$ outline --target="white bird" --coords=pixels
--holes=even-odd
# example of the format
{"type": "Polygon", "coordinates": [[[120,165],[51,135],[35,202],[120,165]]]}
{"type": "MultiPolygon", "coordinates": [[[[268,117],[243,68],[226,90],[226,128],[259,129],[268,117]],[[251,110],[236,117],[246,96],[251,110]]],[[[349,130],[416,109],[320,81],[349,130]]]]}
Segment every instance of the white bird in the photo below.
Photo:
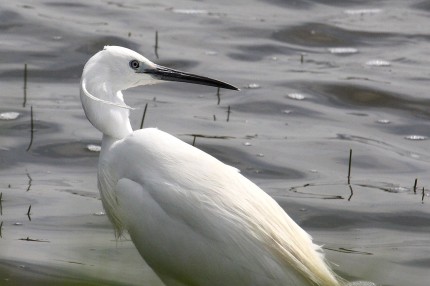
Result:
{"type": "Polygon", "coordinates": [[[85,114],[94,127],[103,133],[102,145],[98,168],[98,186],[105,211],[119,235],[126,230],[143,258],[166,285],[234,286],[265,285],[342,285],[343,281],[333,273],[325,260],[320,247],[314,244],[309,234],[297,225],[272,198],[233,167],[225,164],[208,154],[158,129],[150,128],[133,131],[129,119],[129,107],[124,103],[122,91],[135,86],[152,84],[162,81],[179,81],[237,90],[234,86],[220,81],[167,68],[155,64],[136,52],[122,47],[106,46],[103,50],[91,57],[85,66],[82,74],[80,95],[85,114]]]}

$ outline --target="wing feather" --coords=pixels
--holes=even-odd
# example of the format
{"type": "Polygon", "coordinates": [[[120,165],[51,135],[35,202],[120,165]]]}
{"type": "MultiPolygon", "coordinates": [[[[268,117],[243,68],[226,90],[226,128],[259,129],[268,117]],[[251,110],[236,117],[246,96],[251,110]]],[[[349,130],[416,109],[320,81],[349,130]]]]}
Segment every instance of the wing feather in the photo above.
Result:
{"type": "Polygon", "coordinates": [[[271,197],[233,168],[224,164],[211,156],[157,129],[144,129],[134,133],[115,146],[117,157],[112,159],[117,167],[118,182],[115,188],[119,198],[118,210],[135,244],[148,264],[157,272],[174,273],[174,278],[183,283],[205,285],[202,281],[213,281],[223,276],[232,285],[247,285],[242,282],[247,280],[249,285],[320,285],[338,285],[332,273],[327,267],[321,254],[315,251],[320,248],[313,244],[310,236],[295,223],[271,197]],[[187,281],[191,276],[196,281],[187,281]]]}

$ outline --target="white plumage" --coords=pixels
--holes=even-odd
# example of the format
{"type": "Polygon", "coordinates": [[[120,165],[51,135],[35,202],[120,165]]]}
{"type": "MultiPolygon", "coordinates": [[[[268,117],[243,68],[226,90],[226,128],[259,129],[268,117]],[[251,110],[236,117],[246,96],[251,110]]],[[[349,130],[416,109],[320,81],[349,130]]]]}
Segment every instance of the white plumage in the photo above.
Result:
{"type": "Polygon", "coordinates": [[[106,47],[88,61],[84,69],[81,82],[81,100],[88,119],[103,135],[102,148],[99,161],[98,182],[103,205],[118,234],[126,229],[143,258],[167,285],[341,285],[340,281],[332,272],[325,261],[319,247],[312,243],[311,237],[295,223],[273,199],[253,183],[241,175],[237,169],[227,165],[198,149],[166,133],[154,128],[132,131],[129,119],[129,107],[125,105],[121,90],[139,85],[152,84],[160,80],[182,81],[234,89],[231,85],[207,78],[181,72],[156,65],[137,53],[121,47],[106,47]]]}

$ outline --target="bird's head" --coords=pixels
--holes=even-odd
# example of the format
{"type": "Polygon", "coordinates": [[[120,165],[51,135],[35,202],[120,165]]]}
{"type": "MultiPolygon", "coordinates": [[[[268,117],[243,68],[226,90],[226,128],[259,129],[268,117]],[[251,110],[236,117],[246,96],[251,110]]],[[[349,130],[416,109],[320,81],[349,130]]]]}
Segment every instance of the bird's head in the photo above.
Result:
{"type": "Polygon", "coordinates": [[[84,69],[84,77],[86,73],[91,73],[92,78],[96,78],[100,81],[100,77],[104,77],[104,81],[109,82],[114,91],[123,90],[137,86],[153,84],[162,81],[173,81],[184,82],[203,85],[213,86],[228,89],[237,90],[239,89],[227,83],[213,79],[197,75],[176,70],[158,65],[152,62],[143,56],[136,52],[126,48],[117,46],[106,46],[104,49],[92,57],[87,63],[84,69]]]}

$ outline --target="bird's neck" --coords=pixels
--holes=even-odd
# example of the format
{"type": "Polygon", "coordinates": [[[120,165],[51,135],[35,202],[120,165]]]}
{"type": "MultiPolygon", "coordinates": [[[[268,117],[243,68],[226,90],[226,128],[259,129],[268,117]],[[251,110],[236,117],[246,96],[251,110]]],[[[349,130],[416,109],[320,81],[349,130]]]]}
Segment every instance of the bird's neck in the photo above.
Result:
{"type": "Polygon", "coordinates": [[[114,138],[108,135],[104,134],[102,138],[101,150],[100,154],[100,158],[104,158],[106,157],[105,155],[110,149],[113,144],[119,140],[116,138],[114,138]]]}
{"type": "Polygon", "coordinates": [[[87,82],[81,81],[81,100],[86,116],[93,126],[103,133],[103,134],[116,139],[122,139],[133,131],[129,119],[129,110],[109,103],[125,106],[122,94],[120,90],[116,90],[112,88],[106,83],[99,84],[89,81],[87,82]]]}

